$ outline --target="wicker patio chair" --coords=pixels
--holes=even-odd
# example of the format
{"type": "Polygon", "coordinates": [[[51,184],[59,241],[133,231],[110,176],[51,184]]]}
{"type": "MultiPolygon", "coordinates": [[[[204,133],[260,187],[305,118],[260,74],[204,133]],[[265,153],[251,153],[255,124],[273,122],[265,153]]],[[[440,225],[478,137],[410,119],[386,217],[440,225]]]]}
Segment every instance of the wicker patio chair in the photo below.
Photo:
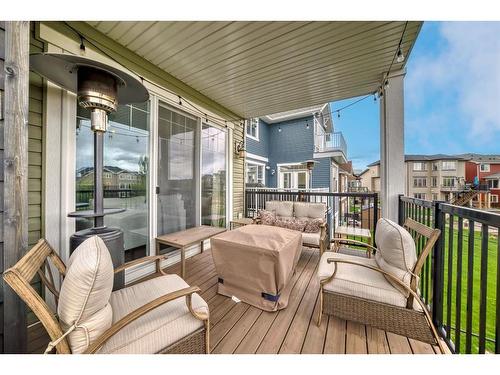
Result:
{"type": "MultiPolygon", "coordinates": [[[[4,272],[3,278],[40,320],[52,341],[47,348],[46,353],[54,351],[59,354],[86,353],[134,352],[138,344],[144,353],[148,348],[161,347],[151,353],[178,354],[203,354],[209,352],[209,320],[208,305],[205,310],[198,310],[194,304],[205,303],[198,294],[201,290],[195,286],[188,286],[178,275],[167,275],[159,268],[164,255],[144,257],[124,264],[113,270],[112,262],[104,242],[96,235],[81,244],[79,248],[89,241],[94,241],[102,249],[98,259],[101,263],[105,263],[107,275],[99,276],[100,268],[96,268],[96,276],[92,283],[94,289],[80,291],[77,284],[85,284],[84,280],[75,279],[75,251],[68,261],[68,268],[46,240],[42,239],[13,266],[4,272]],[[102,292],[111,294],[113,275],[135,266],[155,261],[160,274],[156,277],[113,292],[117,294],[115,300],[119,300],[121,312],[112,302],[113,297],[109,297],[109,302],[105,301],[105,308],[99,311],[89,313],[83,310],[96,301],[102,301],[102,292]],[[40,276],[43,285],[53,294],[58,313],[56,314],[30,284],[36,273],[40,276]],[[85,298],[77,320],[69,327],[61,316],[68,316],[68,304],[74,310],[75,300],[83,294],[85,298]],[[166,329],[173,331],[189,320],[188,327],[189,333],[181,337],[170,334],[158,337],[155,331],[150,332],[146,329],[162,332],[166,329]],[[180,316],[175,327],[171,327],[166,323],[158,320],[158,315],[172,314],[173,307],[180,316]],[[58,270],[61,288],[57,289],[49,262],[58,270]],[[111,340],[115,341],[113,345],[121,350],[104,350],[111,340]],[[171,342],[163,347],[165,336],[169,336],[171,342]],[[107,326],[99,330],[95,327],[107,321],[107,326]],[[133,294],[128,296],[129,306],[125,297],[130,290],[133,294]],[[66,313],[61,312],[61,304],[65,305],[66,313]],[[156,339],[155,343],[140,341],[156,339]],[[79,345],[82,340],[86,341],[84,346],[79,345]],[[170,292],[164,293],[166,287],[170,292]],[[132,340],[135,346],[130,347],[132,340]],[[85,318],[86,322],[78,321],[85,318]],[[141,301],[146,302],[140,306],[141,301]]],[[[84,253],[85,262],[89,262],[92,255],[84,253]]]]}
{"type": "Polygon", "coordinates": [[[439,346],[441,352],[445,354],[445,349],[438,335],[426,306],[419,296],[418,285],[420,272],[430,252],[440,235],[440,230],[428,227],[409,218],[403,225],[411,232],[415,233],[415,239],[402,227],[386,219],[380,219],[377,225],[376,241],[378,248],[356,241],[355,245],[367,247],[367,257],[363,257],[335,252],[326,252],[321,258],[318,273],[320,284],[320,306],[317,323],[320,324],[323,313],[356,322],[439,346]],[[400,236],[397,240],[390,243],[396,247],[401,243],[401,258],[408,265],[406,270],[394,266],[395,252],[387,243],[386,233],[393,238],[400,236]],[[426,238],[424,247],[417,258],[415,243],[426,238]],[[373,251],[376,257],[370,257],[373,251]]]}

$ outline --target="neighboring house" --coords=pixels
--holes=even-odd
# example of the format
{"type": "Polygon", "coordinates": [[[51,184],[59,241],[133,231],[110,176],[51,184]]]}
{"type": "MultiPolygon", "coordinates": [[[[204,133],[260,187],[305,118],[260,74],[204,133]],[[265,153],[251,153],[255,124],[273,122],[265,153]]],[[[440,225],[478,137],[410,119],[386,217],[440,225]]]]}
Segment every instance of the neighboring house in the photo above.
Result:
{"type": "MultiPolygon", "coordinates": [[[[129,190],[141,183],[141,177],[138,172],[129,171],[115,166],[103,166],[103,181],[104,189],[109,190],[129,190]]],[[[76,179],[77,183],[77,187],[81,188],[84,187],[93,187],[93,180],[94,176],[93,167],[83,167],[77,171],[76,179]]]]}
{"type": "Polygon", "coordinates": [[[473,201],[476,206],[489,208],[492,207],[500,208],[500,155],[465,154],[464,156],[470,158],[470,160],[466,162],[466,181],[469,183],[474,183],[476,175],[480,185],[487,187],[488,188],[483,190],[473,201]]]}
{"type": "MultiPolygon", "coordinates": [[[[459,154],[455,155],[435,154],[437,155],[405,155],[405,165],[406,177],[405,192],[407,196],[434,201],[439,200],[488,208],[498,204],[500,193],[500,178],[500,155],[459,154]],[[474,187],[474,176],[479,178],[479,185],[474,187]]],[[[373,192],[380,192],[380,162],[378,161],[369,165],[359,176],[362,186],[373,192]]]]}
{"type": "Polygon", "coordinates": [[[246,155],[245,180],[248,187],[255,186],[264,186],[270,188],[305,189],[312,188],[333,192],[339,191],[339,166],[347,162],[347,148],[342,133],[334,131],[329,105],[306,108],[300,110],[290,111],[248,120],[246,127],[246,155]],[[307,161],[315,161],[312,171],[307,169],[307,161]]]}
{"type": "Polygon", "coordinates": [[[360,182],[361,187],[366,189],[371,192],[375,192],[380,193],[380,162],[378,161],[367,166],[367,168],[358,175],[360,182]]]}

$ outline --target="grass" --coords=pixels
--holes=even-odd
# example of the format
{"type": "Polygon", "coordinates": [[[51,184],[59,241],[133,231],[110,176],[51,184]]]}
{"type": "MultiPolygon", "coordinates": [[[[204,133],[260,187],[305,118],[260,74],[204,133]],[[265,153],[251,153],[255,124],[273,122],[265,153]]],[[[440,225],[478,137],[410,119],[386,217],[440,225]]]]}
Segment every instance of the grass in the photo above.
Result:
{"type": "MultiPolygon", "coordinates": [[[[460,292],[461,298],[459,312],[460,310],[460,352],[466,352],[466,341],[467,305],[469,253],[469,228],[463,228],[462,243],[461,289],[457,291],[458,275],[457,269],[458,257],[458,223],[456,218],[453,225],[453,233],[450,247],[450,228],[448,223],[443,234],[444,238],[444,271],[443,320],[443,326],[450,326],[449,337],[456,345],[458,339],[455,329],[457,325],[457,296],[460,292]],[[448,294],[451,298],[448,304],[448,294]],[[451,272],[448,271],[451,264],[451,272]]],[[[498,250],[498,238],[490,233],[487,240],[487,270],[485,274],[486,280],[486,352],[495,353],[495,334],[497,275],[497,267],[499,254],[498,250]]],[[[482,250],[481,252],[482,235],[481,231],[474,231],[474,236],[472,256],[472,290],[471,309],[472,313],[471,340],[471,353],[479,353],[480,294],[482,250]]],[[[429,257],[421,274],[420,289],[425,299],[429,297],[426,291],[432,289],[432,278],[430,271],[431,257],[429,257]]],[[[364,240],[358,238],[351,239],[364,240]]]]}
{"type": "MultiPolygon", "coordinates": [[[[450,230],[448,225],[445,229],[444,256],[444,285],[443,308],[443,324],[452,326],[450,337],[453,342],[457,343],[457,336],[454,327],[457,327],[457,295],[461,296],[460,310],[460,352],[466,352],[466,340],[467,296],[469,287],[468,278],[469,256],[472,255],[472,297],[471,301],[472,321],[471,353],[479,353],[479,338],[480,306],[481,264],[483,254],[481,250],[482,236],[481,231],[475,231],[472,254],[469,254],[469,229],[464,229],[462,241],[461,289],[457,290],[458,278],[457,266],[458,260],[458,243],[457,224],[455,220],[453,233],[450,247],[450,230]],[[448,303],[448,294],[450,298],[450,303],[448,303]],[[451,272],[448,271],[451,264],[451,272]]],[[[484,255],[487,259],[487,271],[484,276],[486,280],[486,338],[495,340],[496,298],[497,281],[498,243],[498,238],[489,234],[487,241],[487,250],[484,255]]],[[[494,353],[495,349],[494,341],[486,341],[486,351],[494,353]]]]}

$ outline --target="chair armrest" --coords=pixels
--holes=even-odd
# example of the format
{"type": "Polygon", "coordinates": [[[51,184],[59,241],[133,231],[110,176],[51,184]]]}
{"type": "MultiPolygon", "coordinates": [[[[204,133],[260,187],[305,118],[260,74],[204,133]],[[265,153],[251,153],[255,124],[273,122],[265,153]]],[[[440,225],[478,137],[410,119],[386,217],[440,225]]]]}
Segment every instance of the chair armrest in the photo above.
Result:
{"type": "MultiPolygon", "coordinates": [[[[191,295],[201,291],[199,287],[193,286],[169,293],[158,298],[146,304],[131,312],[118,321],[109,328],[92,343],[83,354],[93,354],[107,342],[108,340],[122,329],[139,318],[158,307],[173,300],[183,297],[188,297],[188,308],[192,314],[191,301],[191,295]]],[[[201,320],[207,320],[209,315],[203,316],[199,314],[194,316],[201,320]]]]}
{"type": "MultiPolygon", "coordinates": [[[[400,286],[409,293],[412,298],[421,306],[422,310],[426,317],[428,323],[432,330],[437,342],[440,349],[443,354],[445,354],[445,350],[438,335],[426,306],[424,302],[420,298],[417,293],[395,276],[379,268],[370,265],[364,264],[349,260],[341,259],[328,258],[327,261],[328,264],[333,263],[345,263],[354,265],[370,269],[380,273],[389,278],[400,286]]],[[[328,282],[334,277],[335,272],[331,277],[321,282],[322,285],[328,282]]],[[[403,294],[398,288],[394,288],[400,293],[403,294]]]]}
{"type": "Polygon", "coordinates": [[[359,241],[350,239],[340,238],[334,238],[330,240],[332,241],[330,242],[335,242],[340,244],[340,243],[357,245],[358,246],[365,247],[368,249],[365,251],[370,252],[371,249],[372,250],[374,254],[377,250],[377,248],[369,244],[359,241]]]}
{"type": "Polygon", "coordinates": [[[163,259],[167,259],[167,255],[156,255],[154,256],[148,256],[137,259],[123,264],[114,269],[114,273],[116,274],[124,271],[125,270],[136,266],[142,264],[154,262],[157,262],[157,270],[158,268],[162,274],[160,263],[163,259]]]}

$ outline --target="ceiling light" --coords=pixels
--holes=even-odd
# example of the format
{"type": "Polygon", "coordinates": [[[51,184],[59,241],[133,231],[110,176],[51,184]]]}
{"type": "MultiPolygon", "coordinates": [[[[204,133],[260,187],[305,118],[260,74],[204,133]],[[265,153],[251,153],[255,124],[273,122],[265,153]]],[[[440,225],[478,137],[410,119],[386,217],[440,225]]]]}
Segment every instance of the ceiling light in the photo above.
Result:
{"type": "Polygon", "coordinates": [[[405,59],[405,57],[401,49],[402,48],[399,48],[397,53],[397,57],[396,61],[399,63],[402,63],[405,59]]]}

